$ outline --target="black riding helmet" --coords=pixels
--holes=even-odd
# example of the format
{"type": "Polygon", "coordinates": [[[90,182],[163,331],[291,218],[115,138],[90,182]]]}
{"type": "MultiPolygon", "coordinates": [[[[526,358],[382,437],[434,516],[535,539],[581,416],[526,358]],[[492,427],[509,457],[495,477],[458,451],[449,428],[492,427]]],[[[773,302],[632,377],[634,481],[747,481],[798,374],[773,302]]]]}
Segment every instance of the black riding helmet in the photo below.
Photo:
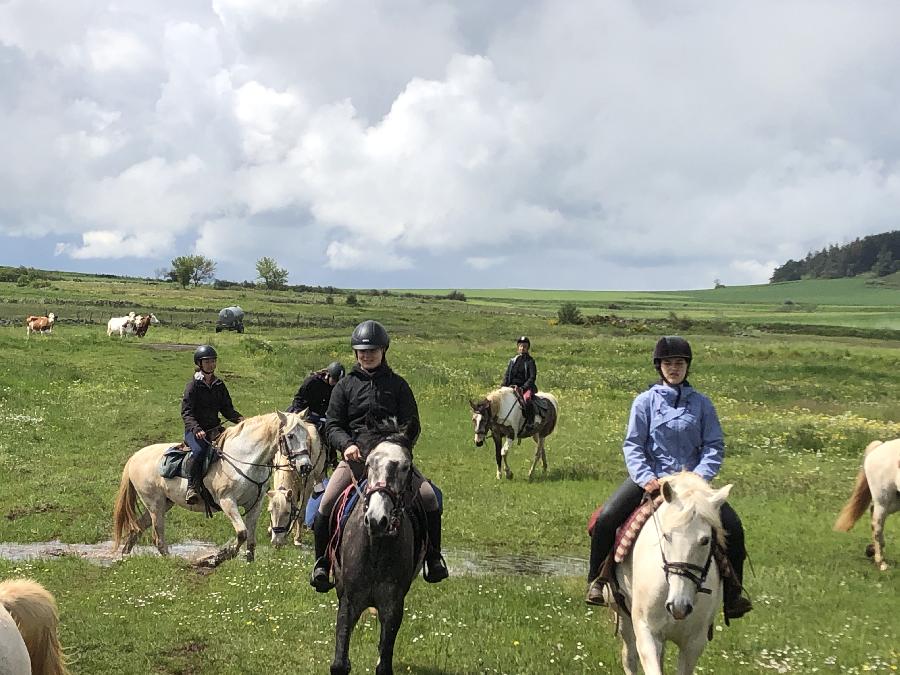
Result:
{"type": "Polygon", "coordinates": [[[653,363],[655,368],[659,369],[662,358],[684,358],[690,366],[692,359],[692,350],[690,345],[687,340],[679,336],[663,336],[657,342],[653,354],[653,363]]]}
{"type": "Polygon", "coordinates": [[[217,359],[217,352],[211,345],[202,345],[197,347],[194,353],[194,361],[195,365],[199,366],[202,359],[217,359]]]}
{"type": "Polygon", "coordinates": [[[354,350],[364,350],[380,348],[387,350],[390,343],[389,335],[383,325],[376,321],[372,320],[366,320],[359,324],[354,330],[350,339],[351,345],[354,350]]]}
{"type": "Polygon", "coordinates": [[[527,336],[522,335],[524,336],[519,337],[516,342],[517,345],[523,343],[527,344],[530,348],[531,345],[530,340],[527,336]]]}
{"type": "Polygon", "coordinates": [[[334,380],[338,381],[344,376],[345,372],[344,366],[340,362],[336,361],[329,364],[326,368],[326,374],[334,380]]]}

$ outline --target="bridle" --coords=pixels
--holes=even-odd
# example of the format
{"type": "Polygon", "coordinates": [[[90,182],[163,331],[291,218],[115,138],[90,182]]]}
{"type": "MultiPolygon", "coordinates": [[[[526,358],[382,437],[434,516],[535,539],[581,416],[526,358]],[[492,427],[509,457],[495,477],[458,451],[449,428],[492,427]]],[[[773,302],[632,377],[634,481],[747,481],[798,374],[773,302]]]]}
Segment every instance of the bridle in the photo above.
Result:
{"type": "Polygon", "coordinates": [[[698,593],[711,594],[711,589],[703,587],[707,579],[713,558],[714,544],[714,538],[710,537],[709,553],[703,566],[688,562],[670,562],[666,557],[664,547],[664,538],[661,533],[659,525],[658,514],[654,511],[653,518],[659,541],[660,552],[663,562],[662,566],[666,576],[666,580],[668,584],[670,575],[685,577],[694,583],[698,593]]]}
{"type": "Polygon", "coordinates": [[[411,488],[412,470],[411,467],[405,483],[401,491],[396,491],[383,481],[375,482],[367,482],[364,495],[363,514],[367,513],[371,496],[378,493],[384,494],[391,502],[390,521],[385,535],[393,536],[397,534],[404,513],[408,505],[408,497],[411,488]]]}
{"type": "MultiPolygon", "coordinates": [[[[302,513],[296,504],[296,500],[290,498],[289,502],[290,506],[290,510],[287,522],[287,524],[283,526],[272,524],[270,528],[273,534],[283,534],[289,532],[302,513]]],[[[279,490],[284,491],[284,488],[279,488],[279,490]]]]}

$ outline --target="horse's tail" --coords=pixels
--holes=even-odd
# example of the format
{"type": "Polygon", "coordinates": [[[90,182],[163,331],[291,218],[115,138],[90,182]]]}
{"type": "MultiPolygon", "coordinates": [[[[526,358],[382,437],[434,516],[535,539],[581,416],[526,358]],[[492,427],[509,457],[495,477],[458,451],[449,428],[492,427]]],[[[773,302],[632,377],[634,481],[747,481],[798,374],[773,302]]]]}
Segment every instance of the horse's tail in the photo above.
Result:
{"type": "MultiPolygon", "coordinates": [[[[859,470],[853,492],[840,513],[833,527],[834,531],[849,531],[866,510],[872,501],[872,497],[864,467],[859,470]]],[[[883,442],[874,440],[865,450],[864,457],[883,442]]]]}
{"type": "Polygon", "coordinates": [[[0,602],[15,620],[27,648],[31,660],[32,674],[37,675],[67,675],[68,671],[58,637],[58,626],[59,622],[57,606],[52,594],[37,582],[29,579],[15,579],[0,583],[0,602]]]}
{"type": "Polygon", "coordinates": [[[112,549],[117,550],[124,535],[140,530],[136,508],[136,492],[129,475],[129,460],[124,467],[114,509],[113,518],[112,549]]]}

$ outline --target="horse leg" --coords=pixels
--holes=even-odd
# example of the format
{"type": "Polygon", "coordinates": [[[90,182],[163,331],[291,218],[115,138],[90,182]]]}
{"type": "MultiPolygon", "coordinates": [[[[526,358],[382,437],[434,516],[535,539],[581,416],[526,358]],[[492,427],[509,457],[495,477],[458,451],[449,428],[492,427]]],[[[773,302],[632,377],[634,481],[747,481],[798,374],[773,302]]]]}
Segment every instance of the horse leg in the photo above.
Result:
{"type": "Polygon", "coordinates": [[[656,638],[644,621],[639,620],[634,627],[635,639],[637,650],[645,675],[663,675],[662,664],[664,643],[656,638]]]}
{"type": "Polygon", "coordinates": [[[237,554],[241,546],[246,542],[248,537],[247,528],[244,521],[241,516],[236,501],[230,497],[224,497],[220,499],[219,504],[223,512],[228,518],[234,527],[236,534],[236,538],[234,542],[230,542],[224,545],[217,556],[217,562],[222,562],[226,560],[234,558],[237,554]]]}
{"type": "Polygon", "coordinates": [[[631,619],[624,615],[620,615],[619,619],[620,625],[620,634],[623,641],[621,655],[623,670],[626,675],[638,675],[638,655],[636,647],[635,636],[631,619]]]}
{"type": "Polygon", "coordinates": [[[495,455],[497,467],[497,472],[496,477],[499,481],[502,477],[501,468],[502,461],[501,448],[501,441],[496,435],[492,437],[495,445],[495,455]]]}
{"type": "Polygon", "coordinates": [[[511,438],[506,438],[501,449],[501,456],[504,466],[505,474],[507,479],[513,479],[513,473],[509,467],[508,462],[508,453],[511,446],[512,440],[511,438]]]}
{"type": "Polygon", "coordinates": [[[691,675],[694,671],[701,655],[707,643],[706,633],[702,633],[680,648],[679,653],[677,675],[691,675]]]}
{"type": "Polygon", "coordinates": [[[872,528],[874,561],[881,571],[886,571],[889,567],[884,558],[884,549],[885,545],[884,532],[884,526],[887,515],[887,509],[876,501],[872,508],[872,528]]]}
{"type": "Polygon", "coordinates": [[[346,595],[340,599],[336,623],[335,654],[330,670],[331,675],[347,675],[351,669],[351,664],[349,658],[349,652],[350,638],[354,628],[364,608],[354,607],[346,595]]]}
{"type": "Polygon", "coordinates": [[[540,436],[540,447],[541,451],[542,467],[545,474],[549,466],[548,465],[546,455],[545,437],[540,436]]]}
{"type": "Polygon", "coordinates": [[[127,538],[122,550],[122,554],[125,555],[129,554],[139,539],[144,530],[152,524],[150,511],[145,509],[138,519],[137,524],[139,528],[137,531],[132,531],[127,538]]]}
{"type": "Polygon", "coordinates": [[[252,508],[244,514],[244,520],[246,524],[247,539],[246,540],[246,558],[247,562],[253,562],[255,559],[255,553],[257,542],[257,522],[263,506],[262,494],[252,508]]]}
{"type": "MultiPolygon", "coordinates": [[[[145,501],[145,514],[149,512],[149,516],[153,527],[154,537],[154,541],[161,556],[169,556],[169,551],[168,546],[165,540],[165,516],[172,504],[164,496],[156,499],[145,501]]],[[[143,517],[139,520],[143,521],[143,517]]]]}
{"type": "Polygon", "coordinates": [[[376,675],[393,675],[393,652],[396,639],[403,617],[403,599],[401,598],[399,603],[395,603],[379,606],[378,610],[381,627],[381,633],[379,645],[379,658],[376,668],[376,675]]]}

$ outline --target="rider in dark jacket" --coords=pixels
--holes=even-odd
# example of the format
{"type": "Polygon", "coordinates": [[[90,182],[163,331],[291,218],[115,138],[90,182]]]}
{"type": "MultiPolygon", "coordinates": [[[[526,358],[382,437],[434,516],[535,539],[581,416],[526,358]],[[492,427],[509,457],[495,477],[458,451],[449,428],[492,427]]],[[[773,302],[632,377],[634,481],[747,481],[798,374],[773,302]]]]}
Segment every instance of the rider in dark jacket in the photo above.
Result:
{"type": "MultiPolygon", "coordinates": [[[[381,323],[369,320],[358,325],[351,336],[351,345],[355,352],[357,363],[335,387],[327,410],[325,432],[328,444],[343,456],[328,483],[313,524],[316,560],[310,583],[319,592],[326,592],[333,587],[330,577],[330,564],[326,552],[330,531],[329,523],[332,509],[339,496],[355,480],[365,476],[365,460],[355,440],[372,424],[394,417],[414,444],[421,430],[416,400],[408,383],[388,366],[384,356],[391,340],[381,323]]],[[[449,575],[441,553],[441,512],[434,489],[414,466],[412,474],[413,489],[417,489],[425,511],[430,545],[425,557],[424,577],[429,583],[439,582],[449,575]]]]}
{"type": "Polygon", "coordinates": [[[298,413],[307,410],[308,419],[317,424],[325,418],[330,397],[334,387],[341,379],[345,373],[343,365],[339,362],[335,361],[325,368],[310,374],[303,382],[294,397],[288,412],[298,413]]]}
{"type": "Polygon", "coordinates": [[[530,347],[530,339],[526,336],[520,336],[517,341],[517,355],[510,359],[503,379],[502,386],[515,387],[521,391],[525,402],[524,412],[526,427],[532,427],[534,420],[534,408],[533,397],[537,393],[536,380],[537,372],[536,363],[529,353],[530,347]]]}
{"type": "Polygon", "coordinates": [[[211,345],[201,345],[194,351],[195,374],[185,387],[181,407],[181,413],[185,427],[184,442],[191,448],[191,472],[185,498],[187,504],[195,504],[198,500],[203,474],[204,461],[210,445],[222,430],[219,413],[236,424],[244,419],[235,409],[226,386],[214,373],[217,363],[217,353],[211,345]]]}

